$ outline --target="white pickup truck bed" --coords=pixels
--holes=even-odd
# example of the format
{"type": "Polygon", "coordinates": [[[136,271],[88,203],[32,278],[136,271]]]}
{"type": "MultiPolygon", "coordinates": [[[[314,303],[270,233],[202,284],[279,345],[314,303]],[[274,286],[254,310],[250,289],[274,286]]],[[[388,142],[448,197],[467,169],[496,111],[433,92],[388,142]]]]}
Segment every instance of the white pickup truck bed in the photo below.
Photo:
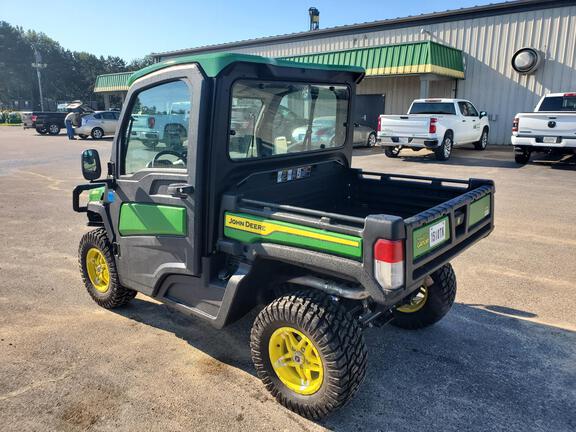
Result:
{"type": "Polygon", "coordinates": [[[546,151],[557,150],[567,152],[576,152],[576,93],[555,93],[544,96],[540,101],[532,113],[522,113],[516,114],[513,124],[511,141],[515,148],[515,161],[522,164],[529,162],[531,151],[546,151]]]}

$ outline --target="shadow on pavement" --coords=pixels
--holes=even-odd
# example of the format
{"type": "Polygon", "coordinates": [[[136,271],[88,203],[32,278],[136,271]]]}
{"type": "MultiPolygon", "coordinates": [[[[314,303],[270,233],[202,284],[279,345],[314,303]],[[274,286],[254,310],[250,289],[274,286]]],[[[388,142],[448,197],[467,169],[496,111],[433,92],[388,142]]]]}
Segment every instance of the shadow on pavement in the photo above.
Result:
{"type": "MultiPolygon", "coordinates": [[[[335,431],[390,430],[399,431],[430,430],[449,431],[512,431],[567,431],[576,429],[576,333],[568,330],[514,318],[503,314],[530,317],[534,314],[494,305],[478,308],[456,303],[450,314],[435,326],[419,331],[407,331],[388,326],[378,329],[370,329],[364,332],[369,353],[369,364],[366,379],[350,404],[319,424],[335,431]]],[[[220,361],[254,375],[249,352],[250,326],[257,312],[253,312],[238,322],[220,331],[197,319],[189,318],[156,303],[135,299],[134,304],[117,312],[134,320],[174,333],[194,347],[220,361]]]]}

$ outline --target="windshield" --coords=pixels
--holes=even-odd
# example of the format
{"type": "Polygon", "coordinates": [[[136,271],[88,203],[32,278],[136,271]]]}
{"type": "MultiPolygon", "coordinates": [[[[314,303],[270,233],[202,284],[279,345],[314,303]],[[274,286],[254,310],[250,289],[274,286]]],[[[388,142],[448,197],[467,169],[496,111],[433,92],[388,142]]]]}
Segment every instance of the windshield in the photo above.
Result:
{"type": "Polygon", "coordinates": [[[454,104],[452,103],[445,103],[437,102],[439,103],[419,102],[414,102],[410,110],[409,114],[456,114],[454,104]]]}
{"type": "Polygon", "coordinates": [[[230,119],[229,156],[234,160],[262,158],[292,153],[299,153],[343,146],[346,138],[346,124],[348,111],[349,91],[347,86],[314,85],[302,83],[292,83],[253,81],[244,80],[235,83],[232,89],[232,103],[230,119]]]}

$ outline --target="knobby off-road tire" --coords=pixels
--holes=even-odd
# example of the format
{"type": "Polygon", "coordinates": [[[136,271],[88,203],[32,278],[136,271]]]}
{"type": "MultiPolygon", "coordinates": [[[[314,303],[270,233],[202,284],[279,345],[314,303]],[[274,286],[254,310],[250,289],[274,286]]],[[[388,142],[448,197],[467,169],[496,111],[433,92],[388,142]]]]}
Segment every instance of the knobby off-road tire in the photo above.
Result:
{"type": "Polygon", "coordinates": [[[251,330],[251,354],[257,374],[268,390],[281,404],[300,415],[312,419],[319,419],[346,404],[356,392],[365,375],[367,358],[367,353],[360,326],[344,307],[323,293],[303,290],[296,291],[275,300],[259,313],[251,330]],[[274,335],[285,328],[290,328],[301,334],[310,341],[320,360],[323,376],[320,387],[312,394],[302,394],[289,388],[280,378],[272,365],[271,350],[281,345],[270,345],[270,340],[275,341],[274,335]]]}
{"type": "Polygon", "coordinates": [[[514,153],[515,162],[519,164],[523,165],[527,164],[530,160],[531,154],[531,152],[520,148],[515,148],[514,153]]]}
{"type": "Polygon", "coordinates": [[[427,281],[428,281],[417,296],[413,298],[410,304],[397,308],[394,312],[394,318],[391,323],[395,326],[406,329],[420,329],[431,325],[442,319],[450,310],[455,300],[457,285],[455,274],[451,265],[447,264],[431,274],[427,281]]]}
{"type": "MultiPolygon", "coordinates": [[[[112,249],[105,232],[104,228],[98,228],[87,233],[82,237],[79,247],[79,265],[85,287],[92,298],[97,304],[107,309],[111,309],[125,305],[136,296],[136,291],[121,286],[119,281],[112,249]],[[99,284],[94,278],[94,274],[90,275],[88,270],[91,265],[89,262],[95,256],[104,260],[108,276],[103,278],[108,282],[99,284]]],[[[104,262],[100,265],[104,266],[104,262]]]]}

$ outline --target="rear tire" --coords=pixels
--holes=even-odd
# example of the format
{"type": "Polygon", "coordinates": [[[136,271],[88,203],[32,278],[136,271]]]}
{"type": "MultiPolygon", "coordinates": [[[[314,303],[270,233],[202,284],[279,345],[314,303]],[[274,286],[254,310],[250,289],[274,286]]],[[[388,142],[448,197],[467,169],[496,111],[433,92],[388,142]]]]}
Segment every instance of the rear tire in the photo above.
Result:
{"type": "Polygon", "coordinates": [[[451,132],[446,132],[441,145],[434,150],[436,160],[441,161],[445,161],[450,158],[453,146],[453,137],[451,132]]]}
{"type": "Polygon", "coordinates": [[[123,287],[119,281],[114,258],[111,246],[106,235],[106,231],[102,228],[98,228],[87,233],[82,237],[79,247],[79,264],[82,277],[85,286],[92,299],[99,305],[107,309],[111,309],[125,305],[137,295],[136,291],[123,287]]]}
{"type": "Polygon", "coordinates": [[[372,132],[371,132],[368,137],[366,144],[366,148],[367,146],[369,148],[375,146],[377,141],[376,133],[372,132]]]}
{"type": "Polygon", "coordinates": [[[268,390],[281,404],[300,415],[312,419],[318,419],[323,417],[346,404],[356,392],[365,375],[367,360],[367,353],[361,329],[358,323],[342,305],[323,293],[311,291],[298,291],[275,300],[260,312],[255,321],[251,333],[251,354],[257,374],[268,390]],[[277,357],[278,352],[287,354],[277,357]]]}
{"type": "Polygon", "coordinates": [[[91,137],[96,140],[98,140],[102,139],[104,135],[104,131],[100,128],[93,128],[91,132],[91,137]]]}
{"type": "Polygon", "coordinates": [[[47,129],[43,128],[35,128],[35,129],[39,134],[44,135],[48,133],[47,129]]]}
{"type": "Polygon", "coordinates": [[[519,164],[524,165],[528,163],[530,159],[531,155],[531,152],[520,148],[515,148],[515,155],[514,153],[515,162],[519,164]]]}
{"type": "Polygon", "coordinates": [[[449,311],[454,303],[457,287],[457,283],[454,271],[450,264],[447,264],[442,267],[430,275],[425,283],[416,296],[413,296],[407,304],[397,307],[394,313],[394,320],[390,323],[396,326],[405,329],[419,329],[432,325],[444,317],[449,311]]]}
{"type": "Polygon", "coordinates": [[[57,124],[50,124],[47,130],[49,134],[54,136],[59,134],[61,129],[57,124]]]}
{"type": "Polygon", "coordinates": [[[399,155],[401,148],[400,146],[393,146],[395,147],[389,146],[385,146],[384,148],[384,152],[387,157],[392,158],[397,158],[399,155]]]}
{"type": "Polygon", "coordinates": [[[474,143],[475,149],[480,151],[485,150],[488,144],[488,130],[486,127],[483,131],[479,141],[474,143]]]}

